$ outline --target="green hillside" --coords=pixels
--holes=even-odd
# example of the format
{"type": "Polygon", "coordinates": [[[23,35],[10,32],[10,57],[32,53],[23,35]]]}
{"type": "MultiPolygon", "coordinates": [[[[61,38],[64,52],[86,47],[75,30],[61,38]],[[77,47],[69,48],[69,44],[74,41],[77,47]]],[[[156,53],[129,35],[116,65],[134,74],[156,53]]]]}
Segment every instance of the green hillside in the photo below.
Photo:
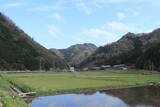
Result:
{"type": "Polygon", "coordinates": [[[137,62],[137,66],[140,68],[145,69],[156,70],[160,70],[160,43],[156,43],[158,44],[154,44],[143,53],[139,58],[137,62]]]}
{"type": "Polygon", "coordinates": [[[65,64],[63,60],[62,60],[54,53],[49,51],[45,48],[36,42],[31,38],[23,31],[16,26],[12,21],[1,13],[0,14],[0,70],[38,70],[40,67],[40,63],[41,65],[43,70],[48,70],[51,68],[67,68],[67,64],[65,64]]]}
{"type": "Polygon", "coordinates": [[[73,45],[66,49],[51,49],[51,51],[55,52],[55,53],[71,65],[76,66],[79,64],[94,52],[97,48],[94,44],[88,43],[84,43],[86,44],[79,44],[73,45]]]}
{"type": "Polygon", "coordinates": [[[133,33],[128,33],[119,40],[116,42],[100,47],[90,56],[79,65],[82,67],[88,67],[105,65],[110,64],[108,65],[122,64],[131,65],[135,65],[139,68],[144,68],[149,69],[150,63],[154,63],[154,67],[155,71],[158,67],[159,61],[158,63],[159,55],[159,45],[156,45],[156,47],[152,46],[160,42],[160,29],[157,29],[150,33],[135,34],[133,33]],[[152,60],[149,60],[150,59],[152,60]]]}

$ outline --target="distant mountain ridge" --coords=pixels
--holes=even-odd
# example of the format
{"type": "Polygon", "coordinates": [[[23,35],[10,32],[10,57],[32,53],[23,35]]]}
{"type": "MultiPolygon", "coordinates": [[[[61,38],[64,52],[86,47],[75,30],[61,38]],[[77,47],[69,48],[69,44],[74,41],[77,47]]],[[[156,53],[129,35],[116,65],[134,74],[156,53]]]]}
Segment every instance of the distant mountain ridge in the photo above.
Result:
{"type": "MultiPolygon", "coordinates": [[[[160,43],[160,29],[157,29],[150,33],[135,34],[133,33],[128,33],[125,35],[119,40],[118,41],[111,44],[100,47],[90,56],[86,59],[79,65],[82,67],[87,67],[104,65],[111,64],[109,65],[120,64],[135,65],[138,67],[143,68],[149,68],[147,67],[152,65],[150,64],[146,64],[140,60],[140,58],[142,58],[143,57],[143,61],[144,60],[148,62],[149,59],[154,59],[152,58],[144,58],[143,55],[144,56],[148,49],[152,48],[153,45],[160,43]],[[141,66],[140,64],[141,61],[141,66]]],[[[151,62],[155,69],[159,68],[156,63],[156,67],[155,64],[156,62],[152,60],[149,61],[151,62]]],[[[160,46],[160,45],[156,45],[156,49],[160,49],[160,48],[157,47],[160,46]]],[[[156,56],[154,57],[158,57],[158,55],[160,55],[158,52],[156,56]]],[[[152,55],[149,56],[152,57],[152,55]]],[[[160,63],[158,63],[159,64],[160,66],[160,63]]]]}
{"type": "Polygon", "coordinates": [[[68,68],[67,64],[54,53],[49,51],[38,43],[33,40],[33,38],[29,37],[24,31],[20,29],[7,17],[0,13],[0,70],[39,70],[40,68],[44,70],[48,70],[51,68],[58,68],[63,69],[68,68]]]}
{"type": "Polygon", "coordinates": [[[85,43],[83,44],[79,44],[73,45],[66,49],[49,49],[54,52],[60,57],[70,64],[71,65],[76,65],[80,64],[80,63],[94,52],[97,48],[97,46],[93,44],[89,43],[85,43]]]}

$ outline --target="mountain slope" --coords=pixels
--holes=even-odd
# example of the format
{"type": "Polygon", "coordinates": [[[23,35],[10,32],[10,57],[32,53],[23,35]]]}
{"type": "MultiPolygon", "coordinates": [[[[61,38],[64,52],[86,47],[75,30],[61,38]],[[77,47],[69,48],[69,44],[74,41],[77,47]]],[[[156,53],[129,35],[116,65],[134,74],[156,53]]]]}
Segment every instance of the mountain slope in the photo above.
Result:
{"type": "Polygon", "coordinates": [[[84,61],[79,65],[82,67],[88,66],[86,67],[93,66],[97,66],[109,64],[113,65],[116,64],[122,64],[122,63],[130,65],[136,65],[137,62],[139,58],[143,55],[146,50],[154,44],[160,42],[160,29],[157,29],[150,33],[144,34],[146,33],[140,34],[138,34],[128,33],[119,40],[118,41],[113,43],[99,48],[90,56],[84,61]]]}
{"type": "Polygon", "coordinates": [[[51,68],[51,67],[56,68],[67,68],[67,66],[64,62],[64,61],[59,58],[55,53],[49,51],[45,48],[36,42],[31,38],[23,31],[16,26],[12,21],[1,13],[0,14],[0,70],[23,70],[27,69],[32,70],[38,70],[40,67],[41,64],[42,69],[46,69],[47,70],[51,68]]]}
{"type": "Polygon", "coordinates": [[[141,55],[137,61],[137,66],[140,68],[145,69],[156,70],[154,69],[159,70],[160,70],[160,43],[154,43],[156,44],[152,44],[152,46],[147,49],[143,54],[144,55],[141,55]]]}
{"type": "Polygon", "coordinates": [[[83,61],[85,59],[94,52],[97,48],[94,44],[88,43],[84,43],[86,44],[80,44],[74,45],[66,49],[58,49],[60,50],[55,49],[51,49],[51,51],[55,52],[59,56],[71,65],[76,65],[83,61]]]}

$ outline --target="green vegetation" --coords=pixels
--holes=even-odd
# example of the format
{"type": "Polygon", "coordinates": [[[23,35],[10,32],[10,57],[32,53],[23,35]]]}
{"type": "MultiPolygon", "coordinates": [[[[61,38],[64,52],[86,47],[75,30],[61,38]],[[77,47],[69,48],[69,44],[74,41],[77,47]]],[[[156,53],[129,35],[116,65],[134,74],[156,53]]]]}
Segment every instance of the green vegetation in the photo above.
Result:
{"type": "Polygon", "coordinates": [[[67,64],[56,55],[54,54],[56,53],[51,52],[47,49],[42,46],[36,42],[24,32],[15,25],[12,21],[2,14],[0,12],[0,70],[39,70],[40,62],[41,59],[41,65],[43,70],[48,70],[51,68],[63,68],[61,69],[67,68],[67,64]]]}
{"type": "Polygon", "coordinates": [[[15,95],[11,95],[10,92],[9,87],[10,89],[11,84],[4,78],[1,76],[0,77],[0,102],[2,102],[3,106],[4,107],[29,107],[25,102],[24,100],[15,95]]]}
{"type": "Polygon", "coordinates": [[[9,82],[7,82],[0,74],[0,90],[7,90],[8,91],[10,85],[9,82]]]}
{"type": "Polygon", "coordinates": [[[103,46],[99,47],[94,53],[81,62],[80,66],[83,67],[88,67],[106,65],[112,65],[123,64],[127,65],[136,66],[137,68],[151,70],[160,70],[160,37],[160,29],[157,29],[150,33],[144,34],[140,34],[128,33],[125,35],[119,40],[110,44],[103,46]]]}
{"type": "Polygon", "coordinates": [[[95,52],[80,64],[81,67],[89,65],[93,66],[110,65],[123,64],[130,65],[134,65],[139,57],[142,53],[143,49],[142,48],[142,44],[143,42],[137,37],[133,34],[132,33],[128,33],[118,41],[111,44],[110,44],[103,46],[99,47],[95,52]]]}
{"type": "Polygon", "coordinates": [[[143,55],[141,55],[137,62],[137,66],[140,68],[145,69],[156,70],[160,70],[160,43],[154,43],[156,44],[152,44],[152,46],[145,51],[143,55]]]}
{"type": "Polygon", "coordinates": [[[9,87],[12,85],[20,89],[24,92],[35,91],[37,92],[37,96],[44,95],[48,95],[60,93],[77,92],[90,91],[95,90],[99,90],[111,88],[118,88],[136,86],[142,85],[146,84],[150,82],[160,82],[160,73],[138,70],[128,70],[124,71],[120,70],[108,70],[104,71],[98,71],[78,72],[63,72],[43,73],[27,73],[7,74],[3,74],[3,76],[0,76],[0,90],[4,90],[0,94],[0,102],[2,102],[4,106],[5,107],[28,107],[28,105],[21,99],[18,96],[9,94],[9,87]]]}
{"type": "Polygon", "coordinates": [[[83,44],[79,44],[73,45],[68,48],[64,49],[49,49],[53,52],[54,52],[63,59],[69,64],[73,66],[77,66],[79,64],[85,59],[93,53],[97,48],[94,44],[89,43],[85,43],[83,44]]]}
{"type": "Polygon", "coordinates": [[[146,83],[151,82],[160,82],[160,75],[159,73],[157,74],[144,71],[139,71],[131,70],[127,71],[113,70],[108,70],[106,71],[100,71],[84,72],[66,73],[62,72],[56,73],[34,73],[6,74],[4,76],[10,79],[14,85],[25,91],[36,91],[38,95],[45,94],[51,94],[67,92],[75,92],[84,91],[95,90],[111,88],[115,88],[132,86],[143,85],[146,83]]]}
{"type": "MultiPolygon", "coordinates": [[[[36,51],[32,46],[27,43],[25,39],[15,39],[15,37],[11,36],[11,34],[12,32],[12,35],[16,35],[18,33],[18,29],[17,32],[13,32],[9,29],[8,28],[4,23],[4,22],[1,21],[3,19],[1,16],[0,24],[0,47],[1,45],[0,52],[0,59],[4,59],[0,62],[1,63],[1,67],[0,68],[6,68],[5,66],[9,66],[11,66],[7,68],[13,69],[13,68],[20,69],[24,69],[25,66],[27,68],[25,69],[30,69],[32,70],[38,68],[38,63],[36,57],[37,56],[39,56],[38,52],[36,52],[36,51]],[[13,66],[9,65],[11,62],[13,66]],[[8,65],[6,63],[8,62],[9,64],[8,65]],[[29,66],[32,65],[32,67],[29,66]],[[23,62],[23,67],[22,65],[23,62]]],[[[6,20],[5,21],[7,24],[6,20]]]]}
{"type": "Polygon", "coordinates": [[[0,101],[2,102],[3,106],[4,107],[28,107],[30,106],[26,104],[25,101],[17,96],[10,96],[9,94],[4,92],[5,93],[0,93],[1,98],[2,97],[0,101]]]}

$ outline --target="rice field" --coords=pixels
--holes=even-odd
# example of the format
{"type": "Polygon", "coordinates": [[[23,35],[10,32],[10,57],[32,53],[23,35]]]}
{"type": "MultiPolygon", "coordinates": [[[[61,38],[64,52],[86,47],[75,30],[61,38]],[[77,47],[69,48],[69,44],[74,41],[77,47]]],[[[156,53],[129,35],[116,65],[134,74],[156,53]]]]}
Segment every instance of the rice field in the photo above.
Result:
{"type": "Polygon", "coordinates": [[[88,89],[87,90],[93,89],[97,90],[100,89],[115,88],[124,87],[141,85],[145,84],[149,82],[160,82],[160,74],[147,71],[131,70],[125,70],[127,71],[119,70],[107,70],[105,71],[98,71],[78,72],[64,72],[44,73],[25,73],[9,74],[5,74],[2,76],[9,78],[15,84],[19,87],[23,89],[27,88],[38,92],[41,93],[47,93],[47,92],[51,93],[58,92],[77,91],[88,89]]]}

